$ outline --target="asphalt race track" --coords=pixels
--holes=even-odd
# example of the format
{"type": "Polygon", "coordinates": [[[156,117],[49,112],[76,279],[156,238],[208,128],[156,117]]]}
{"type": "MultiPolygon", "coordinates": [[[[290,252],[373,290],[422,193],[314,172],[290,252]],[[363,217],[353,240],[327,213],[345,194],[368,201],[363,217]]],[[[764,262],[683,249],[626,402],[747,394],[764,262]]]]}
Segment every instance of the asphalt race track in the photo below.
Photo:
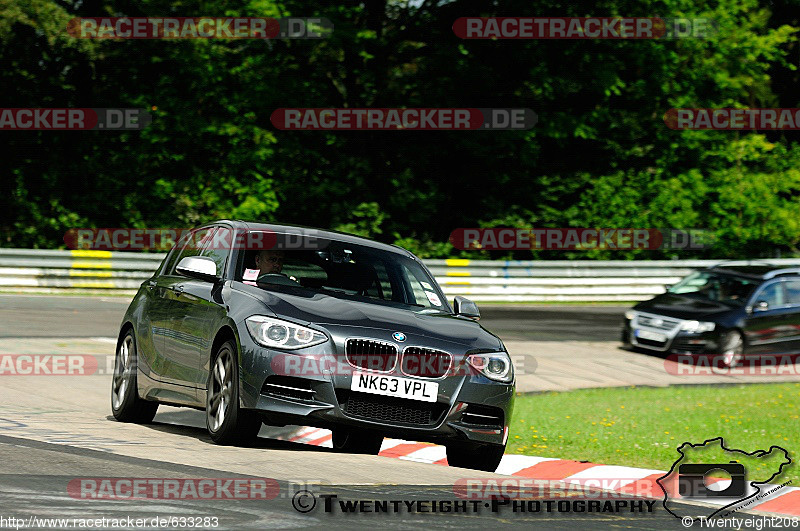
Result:
{"type": "MultiPolygon", "coordinates": [[[[125,297],[30,296],[12,295],[0,295],[0,337],[116,337],[121,319],[131,299],[125,297]]],[[[555,306],[502,305],[498,306],[481,306],[482,325],[505,340],[553,340],[618,341],[622,315],[629,306],[583,305],[555,306]]]]}
{"type": "MultiPolygon", "coordinates": [[[[634,514],[515,512],[501,506],[494,512],[489,499],[475,505],[475,512],[401,512],[397,514],[342,514],[333,503],[332,513],[326,513],[320,495],[337,495],[339,500],[459,500],[453,493],[453,483],[466,478],[503,479],[500,475],[384,457],[338,454],[324,448],[279,440],[281,428],[263,428],[258,444],[248,448],[215,446],[205,432],[203,412],[162,406],[152,425],[118,424],[110,414],[108,360],[113,358],[113,340],[78,340],[84,354],[103,360],[96,374],[85,376],[0,376],[0,518],[20,518],[24,523],[20,528],[45,526],[36,518],[102,519],[131,518],[148,522],[142,528],[155,528],[152,518],[216,518],[220,529],[255,528],[350,528],[354,527],[429,528],[542,527],[550,529],[599,528],[676,529],[682,526],[656,502],[654,513],[634,514]],[[98,499],[75,494],[75,484],[104,478],[155,478],[175,480],[221,478],[225,480],[273,478],[278,483],[271,496],[246,499],[98,499]],[[315,493],[316,506],[305,492],[301,508],[315,507],[307,514],[294,509],[299,491],[315,493]]],[[[0,355],[22,351],[23,346],[48,344],[53,349],[65,349],[79,338],[113,338],[128,301],[123,298],[97,298],[0,295],[0,355]]],[[[614,341],[622,307],[599,306],[485,308],[483,324],[511,342],[541,336],[549,341],[582,339],[576,331],[586,335],[585,341],[614,341]]],[[[0,527],[15,527],[7,521],[0,520],[0,527]]],[[[194,527],[216,528],[209,524],[194,527]]]]}

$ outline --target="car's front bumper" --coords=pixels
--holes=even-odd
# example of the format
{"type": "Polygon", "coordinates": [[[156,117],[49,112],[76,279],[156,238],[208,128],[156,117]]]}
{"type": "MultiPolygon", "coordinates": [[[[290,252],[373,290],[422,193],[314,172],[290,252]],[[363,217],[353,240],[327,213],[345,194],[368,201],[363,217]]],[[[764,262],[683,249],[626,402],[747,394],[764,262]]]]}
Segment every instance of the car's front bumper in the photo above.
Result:
{"type": "Polygon", "coordinates": [[[653,314],[637,312],[636,317],[632,319],[624,318],[621,341],[627,346],[658,352],[697,355],[709,355],[718,354],[720,350],[720,330],[697,333],[683,331],[681,327],[685,321],[680,319],[660,316],[653,314]],[[653,319],[660,319],[664,324],[658,326],[652,326],[653,319]],[[640,320],[640,316],[645,318],[640,320]]]}
{"type": "MultiPolygon", "coordinates": [[[[514,383],[505,384],[493,381],[480,374],[459,374],[435,380],[439,385],[437,402],[393,398],[351,391],[352,374],[345,370],[327,372],[318,368],[329,365],[319,363],[320,358],[331,355],[332,344],[328,343],[290,353],[273,350],[255,344],[247,334],[241,334],[240,389],[241,407],[261,412],[266,422],[277,425],[294,424],[325,428],[348,427],[371,430],[393,437],[440,443],[451,441],[469,441],[477,443],[505,444],[515,396],[514,383]],[[308,369],[287,377],[282,367],[289,356],[299,356],[303,361],[293,366],[308,369]]],[[[408,377],[396,373],[391,376],[408,377]]]]}

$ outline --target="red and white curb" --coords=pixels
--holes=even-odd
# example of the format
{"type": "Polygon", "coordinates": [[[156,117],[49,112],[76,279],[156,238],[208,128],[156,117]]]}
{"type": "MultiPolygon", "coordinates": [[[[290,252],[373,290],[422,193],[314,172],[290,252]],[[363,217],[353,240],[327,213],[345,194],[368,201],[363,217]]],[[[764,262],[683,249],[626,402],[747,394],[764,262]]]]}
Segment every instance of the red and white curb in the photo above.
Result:
{"type": "MultiPolygon", "coordinates": [[[[617,466],[533,456],[505,454],[495,473],[502,475],[562,482],[638,496],[663,499],[663,492],[655,480],[664,475],[665,471],[621,466],[617,466]]],[[[445,446],[385,438],[381,447],[380,456],[431,464],[447,465],[445,446]]],[[[800,517],[800,488],[786,486],[747,506],[745,510],[800,517]]],[[[292,435],[280,439],[328,448],[332,447],[331,432],[326,429],[303,427],[292,435]]],[[[729,503],[710,499],[703,502],[713,505],[725,506],[729,503]]],[[[765,485],[760,488],[763,494],[778,485],[765,485]]]]}

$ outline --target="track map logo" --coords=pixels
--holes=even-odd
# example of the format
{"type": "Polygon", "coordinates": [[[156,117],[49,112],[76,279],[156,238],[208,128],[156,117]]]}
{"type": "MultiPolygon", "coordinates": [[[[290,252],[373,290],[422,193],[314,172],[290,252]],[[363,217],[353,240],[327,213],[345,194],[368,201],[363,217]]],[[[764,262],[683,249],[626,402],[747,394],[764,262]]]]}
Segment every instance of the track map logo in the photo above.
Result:
{"type": "Polygon", "coordinates": [[[676,449],[680,457],[673,463],[669,472],[656,480],[664,494],[663,507],[688,527],[699,520],[701,524],[712,519],[726,518],[738,511],[745,510],[755,502],[760,501],[785,487],[790,482],[778,484],[785,467],[793,463],[786,449],[775,445],[766,450],[760,449],[751,452],[726,447],[722,437],[717,437],[698,444],[686,442],[676,449]],[[688,500],[702,502],[703,506],[670,503],[674,500],[688,500]],[[705,514],[682,514],[689,507],[705,514]]]}

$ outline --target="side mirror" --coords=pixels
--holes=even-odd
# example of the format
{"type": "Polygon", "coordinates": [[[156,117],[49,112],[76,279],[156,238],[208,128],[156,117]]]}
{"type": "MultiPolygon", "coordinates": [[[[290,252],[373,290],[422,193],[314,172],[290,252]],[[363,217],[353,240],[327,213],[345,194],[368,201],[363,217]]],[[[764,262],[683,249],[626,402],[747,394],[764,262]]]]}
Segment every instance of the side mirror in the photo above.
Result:
{"type": "Polygon", "coordinates": [[[189,257],[184,257],[179,263],[176,268],[176,272],[185,276],[215,283],[218,279],[215,262],[209,257],[191,256],[189,257]]]}
{"type": "Polygon", "coordinates": [[[478,307],[473,301],[461,296],[456,296],[454,299],[454,310],[456,315],[467,317],[477,320],[480,320],[480,313],[478,307]]]}
{"type": "Polygon", "coordinates": [[[757,302],[754,307],[754,311],[765,311],[769,309],[769,305],[767,301],[761,300],[757,301],[757,302]]]}

